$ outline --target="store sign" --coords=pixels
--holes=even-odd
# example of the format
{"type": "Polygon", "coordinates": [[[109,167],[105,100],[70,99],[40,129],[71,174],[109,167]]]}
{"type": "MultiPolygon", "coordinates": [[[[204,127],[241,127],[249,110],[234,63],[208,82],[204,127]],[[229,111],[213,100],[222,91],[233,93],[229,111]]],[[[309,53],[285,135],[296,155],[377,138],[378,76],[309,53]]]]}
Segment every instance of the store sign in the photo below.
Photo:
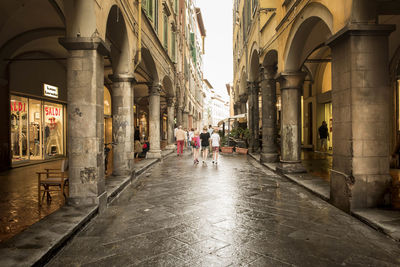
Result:
{"type": "Polygon", "coordinates": [[[58,98],[58,87],[46,84],[44,84],[44,96],[47,96],[53,98],[58,98]]]}

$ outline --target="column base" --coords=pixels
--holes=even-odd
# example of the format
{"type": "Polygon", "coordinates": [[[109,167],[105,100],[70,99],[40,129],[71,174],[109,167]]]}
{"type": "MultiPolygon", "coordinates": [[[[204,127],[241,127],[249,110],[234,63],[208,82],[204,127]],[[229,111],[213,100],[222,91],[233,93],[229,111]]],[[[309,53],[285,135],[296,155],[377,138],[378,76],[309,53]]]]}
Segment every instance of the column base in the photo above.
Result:
{"type": "Polygon", "coordinates": [[[107,193],[106,191],[105,191],[98,196],[80,197],[68,197],[66,201],[68,205],[75,207],[89,206],[93,206],[94,205],[99,207],[99,212],[104,211],[107,206],[107,193]]]}
{"type": "Polygon", "coordinates": [[[300,161],[292,162],[286,162],[280,161],[276,169],[277,172],[283,174],[303,173],[306,173],[307,171],[300,161]]]}
{"type": "Polygon", "coordinates": [[[261,153],[260,156],[260,162],[263,163],[275,163],[279,161],[279,155],[276,153],[261,153]]]}
{"type": "Polygon", "coordinates": [[[168,145],[167,145],[165,149],[170,150],[175,150],[176,148],[175,144],[170,144],[168,145]]]}
{"type": "Polygon", "coordinates": [[[146,153],[146,158],[153,159],[160,159],[161,157],[161,150],[151,150],[146,153]]]}
{"type": "Polygon", "coordinates": [[[346,212],[350,212],[355,209],[370,208],[382,207],[389,206],[391,201],[390,196],[390,187],[392,178],[388,173],[387,175],[383,174],[372,175],[362,174],[352,176],[338,171],[333,170],[331,171],[330,194],[330,202],[336,207],[346,212]]]}

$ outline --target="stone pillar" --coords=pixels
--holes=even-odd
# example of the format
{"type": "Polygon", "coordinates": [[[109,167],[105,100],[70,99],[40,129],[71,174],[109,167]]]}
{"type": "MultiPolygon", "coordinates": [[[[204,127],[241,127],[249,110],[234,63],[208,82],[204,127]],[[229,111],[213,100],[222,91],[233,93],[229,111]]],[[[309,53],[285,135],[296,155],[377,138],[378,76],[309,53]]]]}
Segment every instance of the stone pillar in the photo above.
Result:
{"type": "Polygon", "coordinates": [[[154,84],[149,87],[149,133],[150,149],[147,153],[147,158],[161,158],[160,139],[160,100],[161,84],[154,84]]]}
{"type": "Polygon", "coordinates": [[[178,106],[177,109],[177,126],[182,126],[183,124],[183,108],[178,106]]]}
{"type": "Polygon", "coordinates": [[[188,128],[188,127],[189,123],[188,125],[189,117],[189,112],[185,110],[183,112],[183,128],[188,128]]]}
{"type": "Polygon", "coordinates": [[[271,66],[263,69],[262,74],[261,88],[262,98],[262,151],[260,159],[261,163],[266,163],[277,162],[279,159],[277,151],[278,148],[276,136],[277,137],[276,121],[277,119],[276,96],[276,82],[275,78],[276,74],[276,66],[271,66]]]}
{"type": "Polygon", "coordinates": [[[240,101],[239,105],[240,113],[243,114],[247,113],[247,108],[246,103],[247,105],[248,98],[247,94],[244,94],[240,95],[240,101]]]}
{"type": "Polygon", "coordinates": [[[249,101],[248,112],[248,126],[250,134],[249,147],[249,151],[254,153],[258,150],[259,146],[259,93],[258,95],[259,90],[258,83],[256,82],[248,82],[249,101]]]}
{"type": "Polygon", "coordinates": [[[282,115],[281,128],[281,159],[277,170],[283,173],[296,173],[307,172],[301,163],[301,95],[305,74],[302,72],[286,72],[281,74],[279,83],[280,81],[282,115]]]}
{"type": "Polygon", "coordinates": [[[8,81],[0,78],[0,96],[1,101],[0,110],[0,123],[2,126],[0,132],[0,172],[11,168],[11,151],[10,128],[10,98],[9,94],[8,81]]]}
{"type": "Polygon", "coordinates": [[[175,108],[174,105],[175,99],[173,98],[168,98],[167,101],[167,111],[168,115],[167,130],[168,128],[167,135],[167,139],[168,137],[167,144],[167,149],[175,149],[174,127],[175,108]]]}
{"type": "Polygon", "coordinates": [[[104,129],[104,56],[109,53],[109,49],[103,40],[99,38],[92,38],[79,37],[75,38],[63,38],[59,41],[68,51],[67,68],[68,112],[68,134],[67,139],[68,147],[69,169],[69,193],[68,204],[80,206],[98,204],[101,208],[106,206],[107,196],[105,191],[104,168],[104,139],[103,135],[104,129]]]}
{"type": "Polygon", "coordinates": [[[331,175],[330,201],[337,207],[348,212],[354,209],[363,208],[371,208],[386,204],[391,178],[389,174],[389,162],[390,124],[391,116],[389,111],[391,96],[389,81],[388,36],[396,28],[392,25],[360,24],[350,24],[340,31],[327,42],[332,50],[332,92],[333,114],[333,163],[331,175]]]}
{"type": "Polygon", "coordinates": [[[127,176],[132,174],[134,158],[134,144],[133,146],[134,134],[133,107],[133,92],[132,83],[134,80],[133,76],[114,75],[110,77],[113,82],[112,87],[112,121],[113,151],[113,176],[127,176]]]}

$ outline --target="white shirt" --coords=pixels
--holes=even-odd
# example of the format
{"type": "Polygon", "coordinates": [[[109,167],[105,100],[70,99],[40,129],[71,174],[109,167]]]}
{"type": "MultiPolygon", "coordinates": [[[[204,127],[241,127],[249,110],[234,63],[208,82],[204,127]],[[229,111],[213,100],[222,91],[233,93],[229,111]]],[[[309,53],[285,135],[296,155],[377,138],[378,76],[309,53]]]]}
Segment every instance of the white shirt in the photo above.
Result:
{"type": "Polygon", "coordinates": [[[189,131],[189,141],[191,141],[194,136],[194,132],[193,131],[189,131]]]}
{"type": "Polygon", "coordinates": [[[219,142],[220,144],[220,137],[218,133],[213,133],[211,136],[211,143],[213,147],[218,147],[220,146],[219,142]]]}

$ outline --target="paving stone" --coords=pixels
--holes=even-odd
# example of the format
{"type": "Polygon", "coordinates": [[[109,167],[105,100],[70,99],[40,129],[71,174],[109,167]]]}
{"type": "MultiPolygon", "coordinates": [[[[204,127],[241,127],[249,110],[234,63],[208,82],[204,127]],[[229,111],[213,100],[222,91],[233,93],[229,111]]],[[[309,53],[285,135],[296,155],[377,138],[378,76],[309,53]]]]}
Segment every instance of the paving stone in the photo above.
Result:
{"type": "Polygon", "coordinates": [[[289,182],[285,178],[266,172],[262,166],[249,157],[233,156],[221,156],[218,167],[214,165],[193,167],[191,158],[187,155],[179,158],[171,157],[153,166],[149,176],[144,179],[140,188],[128,186],[108,208],[97,217],[58,254],[49,262],[48,266],[98,266],[280,266],[400,266],[400,245],[354,218],[323,201],[302,187],[289,182]]]}

